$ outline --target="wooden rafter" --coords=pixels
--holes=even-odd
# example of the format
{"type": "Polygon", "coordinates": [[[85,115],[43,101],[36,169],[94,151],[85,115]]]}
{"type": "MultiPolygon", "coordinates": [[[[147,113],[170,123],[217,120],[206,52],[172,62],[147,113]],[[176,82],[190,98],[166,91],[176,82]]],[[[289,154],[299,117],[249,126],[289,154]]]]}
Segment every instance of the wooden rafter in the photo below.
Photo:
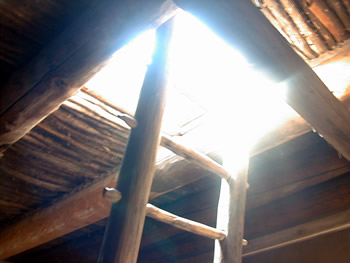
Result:
{"type": "Polygon", "coordinates": [[[350,228],[350,215],[348,210],[329,216],[321,218],[316,220],[292,227],[287,229],[250,240],[247,247],[244,248],[243,256],[247,256],[256,254],[297,243],[323,235],[342,230],[350,228]]]}
{"type": "Polygon", "coordinates": [[[8,98],[0,105],[0,150],[4,151],[7,147],[21,138],[37,124],[61,105],[66,100],[73,95],[97,72],[102,68],[111,55],[139,33],[149,28],[153,28],[158,26],[175,14],[177,7],[169,0],[129,1],[108,1],[102,1],[82,15],[50,44],[34,59],[25,67],[14,73],[7,85],[2,89],[0,96],[8,98]]]}
{"type": "Polygon", "coordinates": [[[258,70],[262,70],[271,78],[279,82],[285,82],[288,88],[286,99],[287,103],[297,112],[329,143],[341,154],[350,161],[350,115],[346,108],[332,94],[324,84],[313,71],[293,50],[288,43],[258,10],[251,1],[239,0],[234,1],[224,0],[215,1],[211,0],[200,1],[198,0],[175,0],[176,4],[195,15],[203,21],[224,39],[242,52],[245,56],[258,70]]]}

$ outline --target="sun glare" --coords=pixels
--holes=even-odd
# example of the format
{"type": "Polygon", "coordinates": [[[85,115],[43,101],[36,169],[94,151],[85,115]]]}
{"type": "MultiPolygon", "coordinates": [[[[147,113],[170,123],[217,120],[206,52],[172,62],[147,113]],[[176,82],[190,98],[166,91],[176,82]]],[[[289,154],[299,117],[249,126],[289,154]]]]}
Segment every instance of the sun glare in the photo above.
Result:
{"type": "MultiPolygon", "coordinates": [[[[169,66],[170,78],[168,100],[164,119],[163,130],[169,133],[174,133],[184,124],[201,115],[206,115],[207,124],[203,124],[207,129],[202,138],[196,137],[199,143],[207,143],[213,140],[223,152],[226,148],[234,147],[243,151],[248,151],[258,138],[287,119],[296,116],[295,112],[289,108],[284,101],[285,88],[283,83],[274,83],[265,78],[262,73],[254,71],[247,61],[239,52],[219,38],[208,28],[190,14],[183,12],[177,15],[171,45],[169,51],[169,66]]],[[[115,54],[108,66],[104,69],[86,85],[90,89],[95,90],[115,104],[133,112],[135,109],[140,88],[154,47],[155,31],[147,31],[115,54]]]]}

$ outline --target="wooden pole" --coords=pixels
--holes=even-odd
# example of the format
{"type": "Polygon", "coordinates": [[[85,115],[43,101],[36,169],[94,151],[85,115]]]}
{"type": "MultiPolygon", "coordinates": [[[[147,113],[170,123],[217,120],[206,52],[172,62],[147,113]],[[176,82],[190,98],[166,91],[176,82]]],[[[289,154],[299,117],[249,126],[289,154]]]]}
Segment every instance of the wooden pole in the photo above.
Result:
{"type": "Polygon", "coordinates": [[[147,204],[147,216],[161,222],[169,224],[177,228],[199,235],[209,238],[214,239],[223,240],[226,236],[225,232],[216,229],[200,223],[187,219],[177,216],[161,209],[154,206],[150,204],[147,204]]]}
{"type": "Polygon", "coordinates": [[[178,8],[169,0],[153,0],[141,1],[133,0],[125,1],[105,0],[96,2],[94,6],[78,16],[76,20],[70,25],[24,67],[13,73],[9,81],[0,91],[0,152],[5,151],[7,147],[20,139],[36,125],[51,113],[55,111],[63,102],[76,93],[79,89],[84,84],[105,65],[106,61],[112,56],[114,52],[126,44],[139,33],[151,28],[155,28],[174,15],[178,8]]]}
{"type": "Polygon", "coordinates": [[[161,144],[164,148],[165,147],[173,152],[178,155],[181,156],[197,165],[206,170],[210,171],[226,180],[230,180],[231,177],[229,173],[225,170],[226,169],[206,155],[198,151],[189,148],[181,144],[176,142],[172,139],[164,135],[163,135],[161,139],[161,144]]]}
{"type": "Polygon", "coordinates": [[[118,189],[123,196],[120,202],[112,205],[110,216],[106,228],[103,242],[98,261],[99,263],[126,262],[131,263],[137,261],[138,254],[145,217],[146,211],[146,205],[149,198],[155,166],[156,154],[160,139],[160,132],[161,124],[165,103],[165,88],[167,84],[167,52],[170,39],[173,19],[158,28],[157,33],[156,49],[153,58],[153,62],[149,67],[147,71],[141,92],[138,105],[135,116],[138,123],[137,127],[131,131],[127,147],[122,164],[118,181],[118,189]]]}
{"type": "MultiPolygon", "coordinates": [[[[226,232],[226,237],[223,241],[215,240],[214,263],[241,263],[242,257],[242,243],[244,227],[245,203],[246,199],[248,167],[249,157],[247,153],[246,164],[242,164],[242,168],[231,174],[232,174],[232,180],[228,181],[222,180],[220,194],[217,216],[217,228],[226,232]]],[[[236,160],[231,160],[229,161],[233,162],[236,160]]]]}

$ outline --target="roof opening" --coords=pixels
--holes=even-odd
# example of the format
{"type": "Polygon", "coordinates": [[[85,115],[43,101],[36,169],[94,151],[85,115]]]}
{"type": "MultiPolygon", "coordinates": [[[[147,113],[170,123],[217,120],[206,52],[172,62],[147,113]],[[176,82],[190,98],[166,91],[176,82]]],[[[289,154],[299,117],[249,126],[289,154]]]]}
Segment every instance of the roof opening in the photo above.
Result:
{"type": "MultiPolygon", "coordinates": [[[[169,54],[169,67],[170,79],[167,104],[163,125],[163,131],[172,135],[183,134],[183,128],[194,120],[201,119],[200,124],[203,128],[202,136],[193,136],[190,141],[191,146],[199,147],[202,143],[209,144],[221,150],[228,145],[228,138],[234,139],[235,147],[248,149],[261,136],[287,119],[298,115],[284,102],[284,95],[285,89],[283,83],[274,83],[268,79],[261,73],[253,70],[249,64],[241,54],[218,37],[208,28],[193,16],[185,12],[181,12],[176,18],[173,36],[169,54]]],[[[155,40],[155,31],[148,31],[143,33],[115,54],[107,66],[86,84],[87,88],[101,95],[112,103],[121,107],[132,113],[135,111],[139,93],[147,67],[150,62],[155,40]]]]}

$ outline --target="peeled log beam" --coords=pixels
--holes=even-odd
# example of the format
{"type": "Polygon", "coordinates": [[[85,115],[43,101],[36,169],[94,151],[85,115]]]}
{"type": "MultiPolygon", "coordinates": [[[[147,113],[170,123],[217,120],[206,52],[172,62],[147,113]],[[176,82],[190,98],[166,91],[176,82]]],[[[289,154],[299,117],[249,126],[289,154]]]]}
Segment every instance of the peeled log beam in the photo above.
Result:
{"type": "Polygon", "coordinates": [[[324,24],[326,28],[330,31],[337,41],[337,42],[341,42],[345,40],[347,38],[346,35],[345,29],[341,22],[338,18],[333,12],[327,5],[326,3],[321,0],[310,0],[309,2],[308,0],[309,9],[319,20],[320,22],[324,24]]]}
{"type": "Polygon", "coordinates": [[[223,178],[229,181],[231,177],[229,173],[225,169],[224,167],[223,167],[212,159],[204,154],[198,151],[190,149],[176,142],[168,137],[163,135],[161,139],[161,145],[165,147],[173,152],[178,155],[181,156],[195,164],[204,169],[214,173],[223,178]]]}
{"type": "Polygon", "coordinates": [[[149,200],[155,167],[156,161],[156,156],[160,140],[160,132],[166,97],[166,88],[168,80],[167,76],[168,70],[167,65],[168,49],[172,33],[173,23],[173,19],[157,28],[156,41],[156,45],[152,63],[148,68],[146,74],[141,91],[135,117],[138,123],[137,127],[132,129],[129,138],[120,171],[118,182],[118,189],[122,195],[122,199],[117,203],[113,204],[111,210],[106,227],[98,262],[110,263],[115,262],[128,262],[132,263],[137,261],[138,253],[142,235],[146,212],[146,205],[149,200]]]}
{"type": "Polygon", "coordinates": [[[308,5],[305,0],[297,0],[300,7],[303,13],[307,16],[309,23],[310,23],[315,27],[316,31],[320,34],[327,44],[327,46],[329,50],[336,46],[336,41],[333,36],[329,31],[313,14],[313,13],[309,11],[308,5]]]}
{"type": "Polygon", "coordinates": [[[286,13],[281,4],[276,0],[264,0],[264,4],[270,11],[277,20],[277,21],[281,26],[286,35],[287,34],[290,41],[297,49],[300,52],[308,59],[311,59],[317,56],[317,53],[309,47],[309,45],[306,40],[301,33],[299,29],[290,16],[286,13]]]}
{"type": "Polygon", "coordinates": [[[301,34],[303,36],[308,40],[308,46],[309,44],[313,50],[318,54],[324,53],[327,49],[327,48],[320,37],[315,33],[309,24],[309,22],[305,19],[301,13],[297,8],[295,1],[289,0],[280,0],[281,3],[284,7],[286,11],[291,18],[295,23],[297,27],[298,27],[301,34]]]}
{"type": "Polygon", "coordinates": [[[299,225],[277,232],[273,233],[260,237],[250,240],[248,245],[244,249],[243,256],[247,256],[257,254],[274,249],[286,246],[306,240],[310,239],[326,234],[338,231],[345,229],[350,228],[350,214],[348,210],[342,212],[326,217],[319,219],[303,224],[299,225]]]}
{"type": "Polygon", "coordinates": [[[220,0],[216,1],[210,0],[201,1],[197,0],[176,0],[175,2],[182,8],[192,13],[204,22],[229,43],[236,47],[248,60],[252,64],[260,71],[264,71],[272,79],[278,82],[285,82],[288,88],[286,96],[287,103],[297,112],[342,155],[350,161],[350,115],[346,108],[333,95],[313,71],[293,50],[287,42],[250,1],[240,0],[233,1],[225,0],[220,0]]]}
{"type": "MultiPolygon", "coordinates": [[[[223,241],[215,240],[214,263],[242,263],[242,243],[244,228],[246,197],[246,189],[248,173],[248,168],[249,156],[247,155],[245,164],[241,164],[241,169],[238,169],[232,173],[233,179],[227,182],[221,179],[221,185],[218,209],[217,214],[217,228],[223,230],[227,233],[227,237],[223,241]]],[[[227,160],[225,161],[233,162],[238,160],[227,160]]]]}
{"type": "Polygon", "coordinates": [[[161,222],[169,224],[177,228],[199,235],[203,236],[208,238],[221,240],[225,239],[226,235],[224,232],[208,226],[191,220],[180,217],[158,208],[150,204],[147,204],[147,216],[161,222]]]}
{"type": "Polygon", "coordinates": [[[9,82],[1,91],[0,97],[7,99],[1,102],[0,114],[0,148],[3,152],[8,145],[12,144],[21,138],[37,124],[61,105],[64,101],[77,92],[82,85],[101,69],[106,61],[111,55],[139,33],[147,29],[156,27],[173,15],[177,7],[170,1],[159,0],[137,1],[116,1],[108,0],[102,1],[82,15],[60,35],[24,68],[14,73],[9,82]]]}
{"type": "MultiPolygon", "coordinates": [[[[32,214],[25,217],[0,230],[0,259],[5,259],[45,243],[99,221],[107,217],[112,204],[103,198],[102,194],[105,187],[115,187],[118,176],[118,171],[114,171],[103,179],[88,186],[82,190],[72,194],[46,208],[38,210],[32,214]]],[[[174,157],[164,163],[160,164],[161,168],[156,171],[152,187],[150,199],[153,199],[175,189],[179,188],[186,184],[193,182],[209,174],[202,171],[195,170],[187,161],[183,160],[176,162],[174,157]]]]}

